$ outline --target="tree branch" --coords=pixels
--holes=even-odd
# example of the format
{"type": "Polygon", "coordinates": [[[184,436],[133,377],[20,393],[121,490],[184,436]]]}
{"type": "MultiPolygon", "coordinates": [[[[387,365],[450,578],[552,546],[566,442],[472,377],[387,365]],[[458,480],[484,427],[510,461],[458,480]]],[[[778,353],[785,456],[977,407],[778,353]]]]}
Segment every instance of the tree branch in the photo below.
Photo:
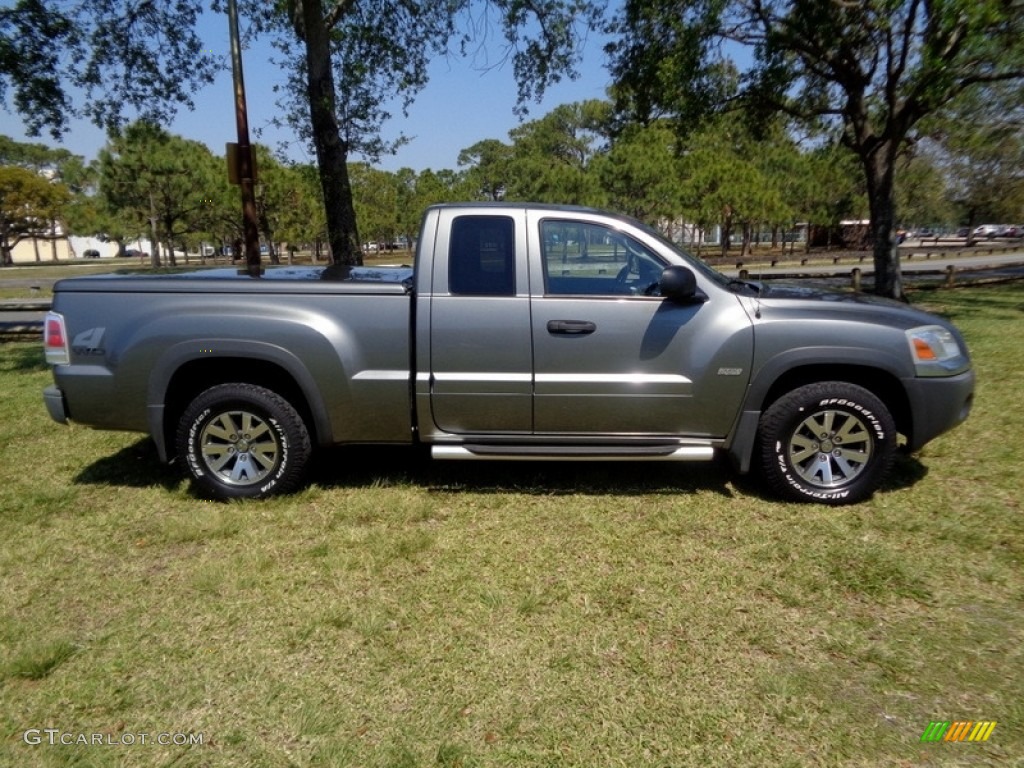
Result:
{"type": "Polygon", "coordinates": [[[324,18],[324,25],[329,30],[333,29],[348,12],[352,9],[355,4],[355,0],[339,0],[329,11],[324,18]]]}

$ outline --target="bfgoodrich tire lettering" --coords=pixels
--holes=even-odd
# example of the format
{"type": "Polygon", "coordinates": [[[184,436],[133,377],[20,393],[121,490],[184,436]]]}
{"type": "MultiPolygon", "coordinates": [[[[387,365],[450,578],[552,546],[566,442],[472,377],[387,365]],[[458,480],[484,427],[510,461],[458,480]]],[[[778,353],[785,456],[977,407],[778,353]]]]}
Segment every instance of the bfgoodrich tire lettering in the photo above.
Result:
{"type": "Polygon", "coordinates": [[[201,494],[215,498],[260,498],[294,490],[300,483],[312,449],[307,429],[301,417],[287,401],[270,390],[250,384],[233,383],[215,386],[200,394],[186,409],[179,422],[177,437],[178,453],[201,494]]]}
{"type": "Polygon", "coordinates": [[[762,470],[768,486],[781,496],[802,501],[813,501],[835,505],[856,503],[868,497],[879,487],[892,463],[896,442],[895,426],[891,414],[877,397],[863,387],[843,382],[823,382],[798,388],[773,403],[761,418],[760,437],[762,470]]]}

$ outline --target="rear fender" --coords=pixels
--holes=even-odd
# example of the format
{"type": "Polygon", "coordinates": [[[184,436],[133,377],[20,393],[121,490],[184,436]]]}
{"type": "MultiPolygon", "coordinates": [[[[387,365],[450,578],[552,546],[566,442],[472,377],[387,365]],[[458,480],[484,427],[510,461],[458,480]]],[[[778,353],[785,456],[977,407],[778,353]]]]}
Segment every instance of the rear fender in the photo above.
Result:
{"type": "MultiPolygon", "coordinates": [[[[281,346],[262,341],[217,338],[204,340],[201,346],[194,341],[181,342],[168,348],[153,366],[149,379],[147,394],[147,418],[150,431],[163,461],[168,459],[175,435],[166,433],[177,418],[177,414],[168,412],[168,402],[174,402],[173,395],[169,390],[175,374],[187,366],[209,364],[226,361],[235,362],[252,361],[269,364],[278,368],[294,382],[305,402],[301,404],[293,403],[300,411],[308,414],[312,421],[311,428],[319,445],[330,445],[334,438],[330,417],[321,392],[311,372],[295,354],[281,346]]],[[[222,375],[200,387],[204,389],[222,382],[222,375]]]]}

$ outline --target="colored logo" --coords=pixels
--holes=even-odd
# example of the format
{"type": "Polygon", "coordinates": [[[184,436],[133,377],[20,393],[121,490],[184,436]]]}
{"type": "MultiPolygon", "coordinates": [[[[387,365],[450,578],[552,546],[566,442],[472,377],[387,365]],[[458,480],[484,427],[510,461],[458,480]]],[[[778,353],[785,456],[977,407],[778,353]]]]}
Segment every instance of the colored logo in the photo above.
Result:
{"type": "Polygon", "coordinates": [[[937,742],[941,741],[952,742],[980,742],[987,741],[991,735],[997,723],[993,721],[948,721],[942,722],[932,721],[922,735],[920,741],[925,742],[937,742]]]}

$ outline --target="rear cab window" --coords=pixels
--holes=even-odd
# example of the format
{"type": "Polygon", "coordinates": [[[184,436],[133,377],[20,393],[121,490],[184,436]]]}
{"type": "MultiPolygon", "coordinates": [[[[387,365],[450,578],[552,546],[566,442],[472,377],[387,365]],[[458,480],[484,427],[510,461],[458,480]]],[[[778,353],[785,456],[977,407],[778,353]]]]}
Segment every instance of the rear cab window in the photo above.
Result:
{"type": "Polygon", "coordinates": [[[454,218],[452,225],[449,250],[449,292],[454,295],[475,296],[510,296],[515,294],[515,232],[514,221],[506,216],[467,215],[454,218]]]}

